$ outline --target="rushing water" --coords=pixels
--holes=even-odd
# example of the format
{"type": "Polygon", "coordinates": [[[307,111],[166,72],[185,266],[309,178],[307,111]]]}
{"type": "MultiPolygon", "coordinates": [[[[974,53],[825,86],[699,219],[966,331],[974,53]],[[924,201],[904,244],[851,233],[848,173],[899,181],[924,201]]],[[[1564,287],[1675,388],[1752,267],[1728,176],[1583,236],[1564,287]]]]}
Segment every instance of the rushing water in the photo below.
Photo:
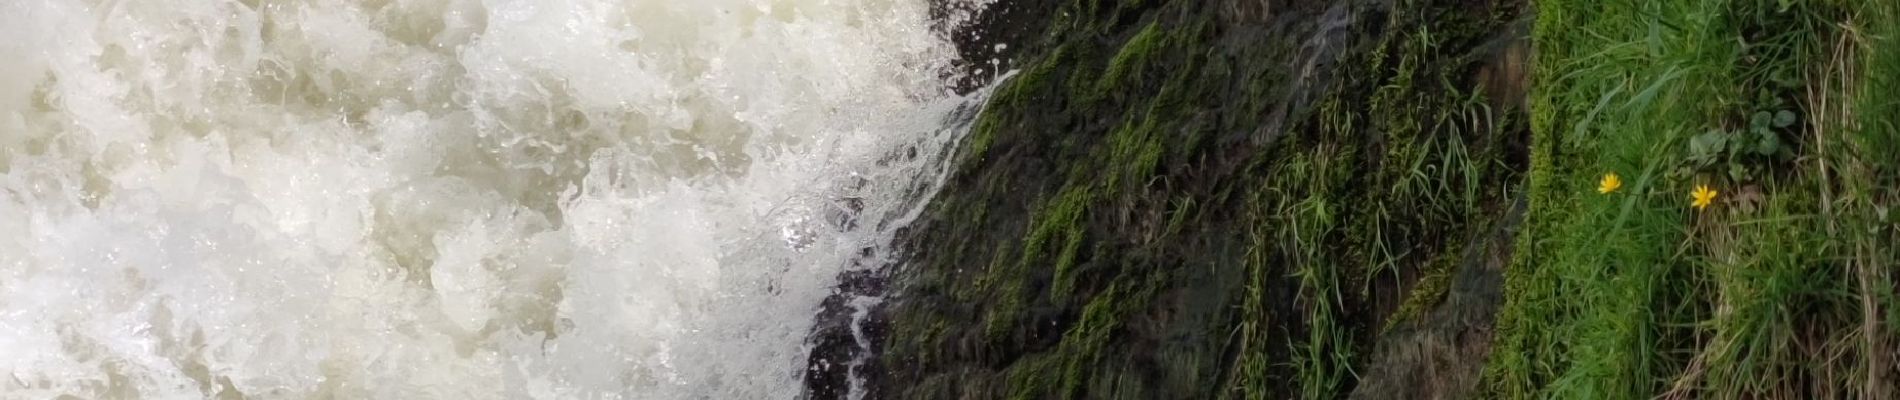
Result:
{"type": "Polygon", "coordinates": [[[844,269],[877,266],[853,258],[889,256],[880,249],[942,176],[942,159],[971,100],[945,93],[941,81],[954,50],[934,32],[925,0],[3,0],[0,11],[0,398],[692,398],[755,399],[795,397],[813,312],[844,269]]]}

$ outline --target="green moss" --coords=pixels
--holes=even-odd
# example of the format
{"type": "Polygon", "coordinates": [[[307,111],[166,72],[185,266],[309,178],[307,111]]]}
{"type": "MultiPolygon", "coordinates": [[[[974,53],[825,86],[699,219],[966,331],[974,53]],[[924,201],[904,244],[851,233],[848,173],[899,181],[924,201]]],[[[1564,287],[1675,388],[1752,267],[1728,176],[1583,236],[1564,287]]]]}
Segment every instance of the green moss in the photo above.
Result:
{"type": "Polygon", "coordinates": [[[1116,92],[1112,90],[1129,86],[1130,80],[1139,76],[1160,60],[1156,59],[1163,54],[1162,47],[1168,45],[1167,37],[1162,31],[1158,22],[1152,22],[1127,41],[1109,61],[1106,70],[1096,84],[1088,99],[1101,99],[1116,92]]]}
{"type": "Polygon", "coordinates": [[[1115,330],[1120,327],[1120,319],[1128,305],[1126,286],[1117,286],[1093,298],[1084,309],[1080,320],[1065,336],[1060,351],[1064,356],[1060,387],[1065,399],[1079,392],[1086,377],[1093,376],[1104,346],[1115,330]]]}
{"type": "Polygon", "coordinates": [[[1015,400],[1047,399],[1055,397],[1053,384],[1058,380],[1051,376],[1052,371],[1059,371],[1058,365],[1061,360],[1059,356],[1044,354],[1034,354],[1011,366],[1005,373],[1006,377],[1008,398],[1015,400]]]}
{"type": "MultiPolygon", "coordinates": [[[[1270,398],[1340,396],[1354,387],[1354,366],[1384,317],[1367,306],[1399,294],[1362,289],[1370,280],[1431,263],[1423,249],[1443,248],[1461,227],[1490,218],[1477,203],[1496,201],[1517,178],[1496,143],[1511,138],[1512,127],[1471,114],[1462,84],[1475,58],[1424,53],[1468,51],[1501,20],[1442,18],[1485,28],[1451,29],[1431,17],[1405,18],[1381,29],[1353,28],[1351,42],[1382,43],[1378,55],[1349,47],[1330,80],[1292,80],[1286,73],[1317,26],[1308,22],[1236,27],[1220,8],[1189,1],[1108,2],[1067,0],[1038,48],[1049,50],[996,92],[977,124],[953,183],[927,210],[915,269],[963,272],[907,281],[910,293],[947,290],[959,301],[926,319],[949,321],[942,343],[896,340],[894,346],[937,346],[891,354],[928,354],[933,362],[918,366],[887,359],[899,381],[954,375],[971,381],[951,392],[902,390],[893,397],[1144,398],[1156,396],[1270,398]],[[1425,109],[1386,115],[1368,105],[1373,100],[1425,109]],[[1383,64],[1408,58],[1403,77],[1383,64]],[[1292,93],[1301,96],[1300,104],[1283,104],[1292,93]]],[[[1422,8],[1445,14],[1463,3],[1403,2],[1391,15],[1413,15],[1422,8]]]]}
{"type": "Polygon", "coordinates": [[[1016,112],[1021,107],[1051,96],[1045,89],[1065,65],[1075,61],[1070,45],[1059,45],[1047,57],[1033,64],[1024,71],[1001,83],[991,96],[990,101],[972,128],[962,164],[971,165],[982,159],[986,152],[995,142],[1004,129],[1010,129],[1009,121],[1022,117],[1007,114],[1016,112]]]}
{"type": "Polygon", "coordinates": [[[1020,263],[1022,268],[1033,268],[1046,259],[1045,255],[1051,242],[1059,241],[1063,244],[1055,250],[1057,256],[1052,259],[1054,267],[1054,283],[1049,294],[1057,301],[1068,298],[1073,287],[1071,273],[1084,236],[1081,221],[1094,198],[1088,185],[1071,185],[1048,205],[1033,223],[1032,231],[1025,239],[1020,263]]]}
{"type": "Polygon", "coordinates": [[[1412,320],[1445,299],[1450,286],[1450,280],[1462,260],[1462,255],[1455,251],[1441,253],[1434,261],[1421,271],[1422,275],[1408,293],[1405,302],[1386,320],[1381,331],[1388,331],[1401,322],[1412,320]]]}
{"type": "Polygon", "coordinates": [[[963,162],[976,162],[982,160],[988,150],[993,144],[999,134],[999,130],[1003,129],[1003,118],[992,111],[985,110],[981,115],[969,134],[968,143],[963,157],[963,162]]]}
{"type": "Polygon", "coordinates": [[[983,320],[986,336],[993,341],[1000,340],[1006,336],[1016,327],[1026,305],[1025,293],[1028,282],[1026,263],[1006,263],[1005,252],[997,252],[988,269],[982,273],[980,280],[981,287],[969,301],[984,301],[991,305],[983,320]]]}

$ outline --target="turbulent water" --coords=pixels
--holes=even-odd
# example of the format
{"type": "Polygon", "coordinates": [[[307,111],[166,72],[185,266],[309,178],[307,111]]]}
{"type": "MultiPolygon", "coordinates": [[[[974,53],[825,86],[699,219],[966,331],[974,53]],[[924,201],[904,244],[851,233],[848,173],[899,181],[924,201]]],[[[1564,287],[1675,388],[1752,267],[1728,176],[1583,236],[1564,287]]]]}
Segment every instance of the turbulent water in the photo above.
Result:
{"type": "Polygon", "coordinates": [[[929,193],[971,100],[945,93],[943,76],[955,52],[934,30],[925,0],[6,0],[0,4],[0,382],[0,398],[786,398],[796,396],[813,312],[846,268],[873,268],[895,230],[929,193]]]}

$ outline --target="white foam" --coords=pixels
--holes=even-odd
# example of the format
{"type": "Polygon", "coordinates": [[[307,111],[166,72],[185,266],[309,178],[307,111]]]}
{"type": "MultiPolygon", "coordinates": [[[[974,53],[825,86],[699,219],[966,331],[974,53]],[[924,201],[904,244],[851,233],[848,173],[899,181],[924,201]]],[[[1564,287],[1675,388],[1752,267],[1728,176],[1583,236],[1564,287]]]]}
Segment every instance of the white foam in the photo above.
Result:
{"type": "Polygon", "coordinates": [[[888,244],[890,232],[915,205],[904,196],[941,174],[941,151],[957,134],[939,128],[962,100],[944,94],[938,79],[952,52],[930,29],[924,0],[661,0],[123,1],[9,0],[0,6],[0,142],[0,398],[208,398],[788,398],[796,395],[805,334],[817,305],[860,249],[888,244]],[[826,222],[845,197],[865,200],[864,229],[844,229],[826,222]],[[892,159],[912,145],[925,157],[892,159]]]}

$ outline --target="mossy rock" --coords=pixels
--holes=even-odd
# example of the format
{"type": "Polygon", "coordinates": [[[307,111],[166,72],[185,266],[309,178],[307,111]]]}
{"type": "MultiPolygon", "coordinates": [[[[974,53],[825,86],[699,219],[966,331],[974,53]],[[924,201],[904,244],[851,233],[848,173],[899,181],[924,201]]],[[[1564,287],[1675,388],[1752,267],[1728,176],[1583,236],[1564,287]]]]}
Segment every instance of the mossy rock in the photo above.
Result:
{"type": "Polygon", "coordinates": [[[1378,335],[1429,265],[1443,265],[1470,231],[1491,227],[1521,178],[1525,126],[1518,110],[1484,98],[1489,45],[1525,9],[1521,1],[1196,1],[1002,0],[997,6],[1010,10],[1045,4],[1039,21],[1040,34],[1017,34],[1014,77],[999,84],[971,132],[951,179],[903,241],[909,261],[895,271],[888,341],[876,352],[883,375],[870,383],[881,396],[892,398],[1223,398],[1344,397],[1359,384],[1352,371],[1364,363],[1378,335]]]}

